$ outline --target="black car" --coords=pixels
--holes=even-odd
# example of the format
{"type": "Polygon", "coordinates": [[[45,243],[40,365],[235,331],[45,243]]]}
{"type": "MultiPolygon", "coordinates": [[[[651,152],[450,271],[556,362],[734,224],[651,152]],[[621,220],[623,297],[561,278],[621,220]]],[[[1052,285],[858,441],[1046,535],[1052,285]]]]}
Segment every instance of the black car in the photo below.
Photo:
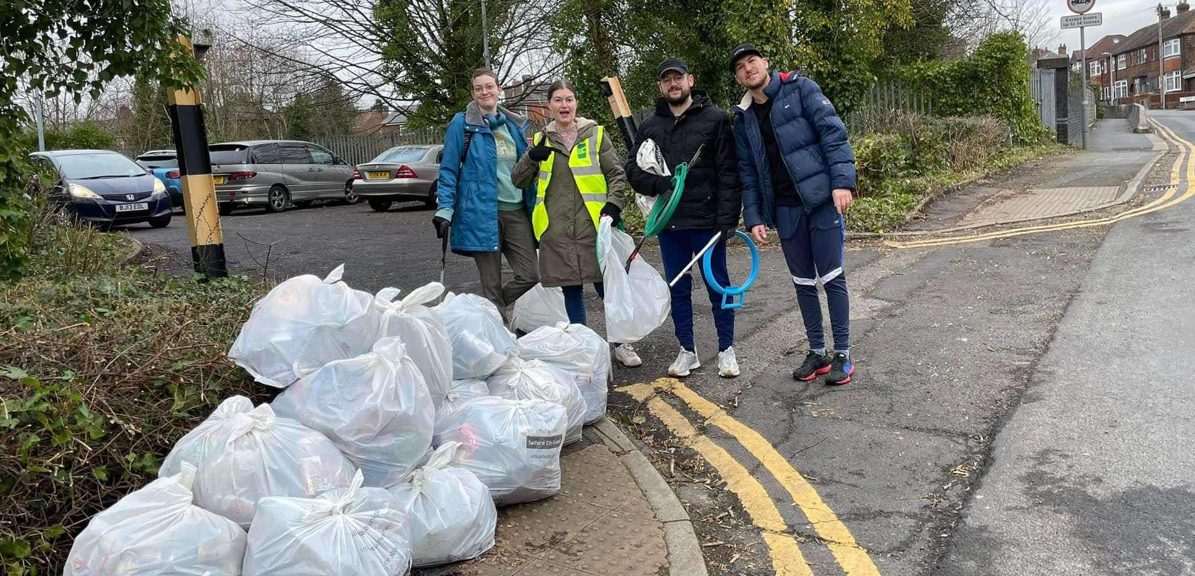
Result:
{"type": "Polygon", "coordinates": [[[172,216],[172,204],[166,187],[159,179],[125,156],[116,152],[100,150],[65,150],[38,153],[30,155],[35,162],[52,168],[60,177],[49,195],[49,202],[79,219],[105,228],[113,226],[146,222],[157,228],[168,226],[172,216]]]}

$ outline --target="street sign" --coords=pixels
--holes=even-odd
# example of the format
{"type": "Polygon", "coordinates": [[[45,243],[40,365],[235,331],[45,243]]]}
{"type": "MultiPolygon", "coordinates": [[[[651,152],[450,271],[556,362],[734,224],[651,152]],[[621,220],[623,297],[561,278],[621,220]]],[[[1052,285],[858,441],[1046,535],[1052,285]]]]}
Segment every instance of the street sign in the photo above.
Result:
{"type": "Polygon", "coordinates": [[[1093,8],[1096,0],[1067,0],[1068,8],[1073,12],[1077,14],[1084,14],[1093,8]]]}
{"type": "Polygon", "coordinates": [[[1180,97],[1179,101],[1180,103],[1184,103],[1195,102],[1195,96],[1183,96],[1185,97],[1180,97]]]}
{"type": "Polygon", "coordinates": [[[1089,27],[1098,26],[1102,26],[1102,13],[1091,13],[1089,14],[1066,16],[1061,17],[1061,28],[1065,29],[1089,27]]]}

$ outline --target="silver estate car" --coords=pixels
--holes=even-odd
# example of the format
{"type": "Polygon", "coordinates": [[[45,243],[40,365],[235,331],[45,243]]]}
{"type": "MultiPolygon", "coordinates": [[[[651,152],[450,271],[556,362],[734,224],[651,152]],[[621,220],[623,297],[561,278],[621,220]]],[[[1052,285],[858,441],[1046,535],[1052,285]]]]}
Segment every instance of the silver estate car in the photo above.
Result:
{"type": "Polygon", "coordinates": [[[220,213],[227,214],[237,207],[263,206],[270,212],[283,212],[290,204],[303,205],[320,199],[336,199],[354,203],[359,200],[353,190],[353,167],[325,148],[308,142],[272,140],[258,140],[221,143],[209,145],[213,176],[220,213]]]}
{"type": "Polygon", "coordinates": [[[443,145],[407,145],[388,149],[370,162],[357,166],[353,173],[352,189],[359,197],[368,201],[373,211],[386,212],[396,200],[422,200],[428,207],[435,207],[437,202],[436,191],[438,173],[443,154],[443,145]]]}

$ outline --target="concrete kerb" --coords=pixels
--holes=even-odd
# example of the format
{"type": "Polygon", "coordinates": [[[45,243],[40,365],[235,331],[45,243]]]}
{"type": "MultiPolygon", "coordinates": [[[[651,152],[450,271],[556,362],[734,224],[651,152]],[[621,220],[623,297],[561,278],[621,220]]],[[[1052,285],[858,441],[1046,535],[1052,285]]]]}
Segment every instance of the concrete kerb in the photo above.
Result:
{"type": "Polygon", "coordinates": [[[641,490],[659,521],[663,524],[664,528],[670,576],[708,576],[700,544],[689,517],[679,499],[665,480],[646,457],[622,431],[608,418],[603,418],[591,427],[607,447],[617,455],[641,490]]]}
{"type": "MultiPolygon", "coordinates": [[[[979,223],[934,230],[917,230],[890,232],[885,233],[851,232],[847,234],[848,239],[919,236],[947,234],[991,227],[1005,226],[1039,220],[1073,216],[1102,210],[1125,203],[1139,192],[1148,173],[1169,152],[1169,144],[1151,132],[1146,134],[1152,145],[1152,150],[1156,152],[1139,170],[1133,178],[1126,183],[1123,192],[1113,201],[1092,207],[1061,214],[1054,214],[1047,217],[1030,217],[979,223]]],[[[929,200],[940,198],[943,194],[938,194],[930,198],[925,198],[911,214],[917,214],[929,200]]],[[[970,181],[951,188],[956,189],[966,185],[970,181]]]]}

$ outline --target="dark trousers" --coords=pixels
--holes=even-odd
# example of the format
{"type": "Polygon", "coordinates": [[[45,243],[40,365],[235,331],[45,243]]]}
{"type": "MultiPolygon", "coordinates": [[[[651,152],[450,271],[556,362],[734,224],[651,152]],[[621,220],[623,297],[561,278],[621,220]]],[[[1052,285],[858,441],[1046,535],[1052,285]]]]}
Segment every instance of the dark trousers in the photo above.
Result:
{"type": "MultiPolygon", "coordinates": [[[[667,230],[660,233],[659,240],[665,272],[665,281],[670,282],[709,241],[717,230],[667,230]]],[[[691,292],[693,283],[692,274],[694,270],[700,270],[704,262],[700,261],[671,288],[671,316],[674,323],[676,337],[683,348],[690,351],[694,350],[691,292]]],[[[721,306],[723,296],[707,285],[707,289],[719,342],[719,351],[725,350],[733,345],[734,335],[734,310],[723,310],[721,306]]],[[[730,285],[726,261],[725,239],[721,239],[711,250],[711,273],[721,286],[730,285]]]]}
{"type": "Polygon", "coordinates": [[[831,201],[806,214],[801,207],[777,206],[777,227],[786,261],[796,288],[798,304],[801,311],[810,348],[817,349],[825,347],[822,311],[817,286],[820,281],[825,289],[833,334],[835,349],[841,351],[849,350],[849,298],[843,266],[845,241],[844,222],[831,201]]]}
{"type": "MultiPolygon", "coordinates": [[[[584,300],[584,285],[571,285],[562,287],[567,315],[571,324],[576,324],[587,325],[587,315],[584,300]]],[[[599,282],[593,285],[600,299],[604,297],[604,287],[603,283],[599,282]]]]}
{"type": "Polygon", "coordinates": [[[491,252],[477,252],[472,254],[478,268],[481,287],[481,295],[495,304],[506,318],[507,308],[539,282],[537,257],[530,220],[523,210],[513,211],[499,211],[499,251],[491,252]],[[503,285],[502,278],[502,255],[505,255],[514,277],[503,285]]]}

